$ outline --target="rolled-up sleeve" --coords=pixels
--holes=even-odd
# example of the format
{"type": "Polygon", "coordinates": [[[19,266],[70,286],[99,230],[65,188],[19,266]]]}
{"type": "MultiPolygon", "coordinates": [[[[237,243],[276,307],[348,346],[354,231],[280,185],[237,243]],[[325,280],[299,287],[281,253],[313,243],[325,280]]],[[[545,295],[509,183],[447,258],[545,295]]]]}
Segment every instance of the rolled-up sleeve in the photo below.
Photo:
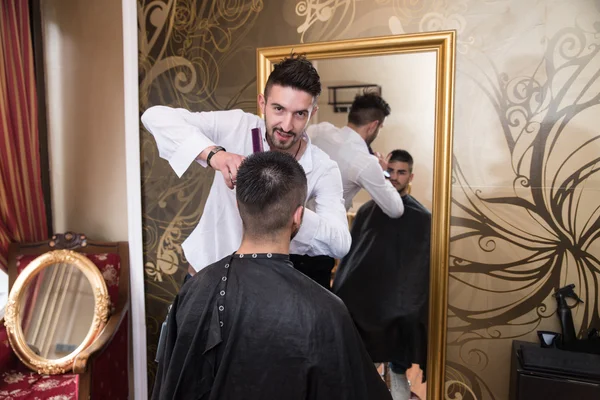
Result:
{"type": "Polygon", "coordinates": [[[295,254],[305,254],[310,256],[325,255],[340,259],[344,257],[350,249],[351,241],[343,197],[343,190],[340,170],[334,162],[330,160],[331,166],[322,175],[316,183],[314,191],[314,211],[306,209],[301,227],[291,244],[291,252],[295,254]]]}
{"type": "Polygon", "coordinates": [[[233,132],[236,128],[241,116],[232,115],[237,112],[243,114],[242,110],[202,112],[191,112],[185,109],[162,106],[155,106],[146,110],[142,115],[141,120],[146,130],[152,134],[156,141],[160,157],[167,160],[177,175],[181,177],[195,160],[203,166],[207,166],[206,162],[197,159],[198,155],[207,148],[219,144],[223,140],[223,136],[233,132]]]}
{"type": "Polygon", "coordinates": [[[381,209],[385,214],[391,218],[398,218],[402,216],[404,212],[404,205],[401,196],[391,183],[384,178],[383,171],[375,157],[369,156],[371,158],[364,168],[358,175],[357,182],[362,188],[366,190],[374,201],[381,209]]]}

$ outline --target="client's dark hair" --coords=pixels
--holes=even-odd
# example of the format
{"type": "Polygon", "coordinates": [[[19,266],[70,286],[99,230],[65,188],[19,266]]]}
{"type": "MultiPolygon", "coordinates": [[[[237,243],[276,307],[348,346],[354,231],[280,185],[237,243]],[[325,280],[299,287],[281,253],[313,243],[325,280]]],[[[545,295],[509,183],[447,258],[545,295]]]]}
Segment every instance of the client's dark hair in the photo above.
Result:
{"type": "Polygon", "coordinates": [[[391,109],[389,105],[379,94],[371,92],[364,92],[364,93],[355,97],[348,115],[348,122],[357,126],[362,126],[374,121],[379,121],[381,124],[385,118],[391,113],[391,109]]]}
{"type": "Polygon", "coordinates": [[[412,172],[413,168],[413,159],[411,155],[408,151],[400,149],[397,149],[392,151],[389,156],[388,162],[404,162],[408,163],[409,167],[409,172],[412,172]]]}
{"type": "Polygon", "coordinates": [[[321,86],[320,77],[317,71],[309,60],[303,55],[297,55],[292,53],[290,57],[285,59],[274,65],[274,69],[269,76],[264,91],[265,97],[267,97],[271,86],[276,84],[285,87],[289,87],[306,92],[314,97],[318,97],[321,93],[321,86]]]}
{"type": "Polygon", "coordinates": [[[239,167],[236,180],[236,197],[245,232],[255,236],[263,236],[270,235],[284,228],[290,221],[296,209],[304,204],[307,196],[307,182],[305,172],[300,164],[289,154],[271,151],[252,154],[246,158],[239,167]]]}

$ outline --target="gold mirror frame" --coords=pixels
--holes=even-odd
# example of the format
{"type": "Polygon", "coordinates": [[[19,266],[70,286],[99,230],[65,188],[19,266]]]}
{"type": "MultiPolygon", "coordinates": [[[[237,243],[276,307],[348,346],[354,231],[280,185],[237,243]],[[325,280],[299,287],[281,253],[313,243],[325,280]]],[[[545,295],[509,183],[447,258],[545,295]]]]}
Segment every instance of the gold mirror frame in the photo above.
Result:
{"type": "MultiPolygon", "coordinates": [[[[427,391],[427,400],[442,400],[444,391],[446,350],[448,271],[450,228],[453,126],[453,102],[455,67],[455,31],[442,31],[436,32],[346,40],[261,48],[257,48],[257,93],[262,93],[273,65],[292,53],[303,54],[310,60],[328,59],[431,52],[436,52],[436,96],[433,181],[430,286],[428,357],[427,374],[428,378],[427,391]]],[[[257,114],[262,117],[260,106],[257,114]]]]}
{"type": "Polygon", "coordinates": [[[83,254],[68,250],[54,250],[46,253],[34,259],[18,276],[10,292],[5,311],[5,325],[7,329],[8,337],[11,347],[19,358],[26,366],[40,374],[61,374],[71,371],[76,358],[79,353],[91,345],[107,323],[110,312],[110,299],[105,281],[100,271],[94,263],[83,254]],[[66,356],[58,359],[52,360],[41,357],[34,353],[27,344],[20,322],[22,296],[26,296],[28,284],[45,268],[58,263],[72,265],[79,269],[88,280],[93,290],[94,298],[94,314],[91,326],[86,336],[82,342],[76,349],[66,356]]]}

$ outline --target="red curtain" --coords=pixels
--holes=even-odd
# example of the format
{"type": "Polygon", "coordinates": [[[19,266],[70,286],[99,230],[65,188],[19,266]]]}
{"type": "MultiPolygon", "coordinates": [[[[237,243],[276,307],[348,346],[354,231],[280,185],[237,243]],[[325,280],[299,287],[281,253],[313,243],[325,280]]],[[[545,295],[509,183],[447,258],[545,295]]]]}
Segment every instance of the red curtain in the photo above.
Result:
{"type": "Polygon", "coordinates": [[[0,268],[5,271],[8,246],[10,242],[27,242],[47,239],[47,223],[41,179],[38,128],[36,87],[28,0],[0,0],[0,268]]]}

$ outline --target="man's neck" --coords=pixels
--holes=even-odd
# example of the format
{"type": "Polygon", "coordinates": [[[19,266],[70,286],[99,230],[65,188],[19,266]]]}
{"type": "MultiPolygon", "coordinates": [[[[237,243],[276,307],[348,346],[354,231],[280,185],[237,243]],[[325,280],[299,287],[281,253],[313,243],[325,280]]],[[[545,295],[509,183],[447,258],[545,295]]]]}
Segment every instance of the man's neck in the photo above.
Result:
{"type": "Polygon", "coordinates": [[[245,234],[237,253],[242,254],[262,254],[266,253],[285,254],[289,254],[290,240],[284,236],[278,235],[282,239],[259,238],[251,237],[245,234]]]}
{"type": "Polygon", "coordinates": [[[360,127],[350,123],[348,123],[347,126],[354,131],[366,142],[367,140],[367,133],[365,127],[360,127]]]}

